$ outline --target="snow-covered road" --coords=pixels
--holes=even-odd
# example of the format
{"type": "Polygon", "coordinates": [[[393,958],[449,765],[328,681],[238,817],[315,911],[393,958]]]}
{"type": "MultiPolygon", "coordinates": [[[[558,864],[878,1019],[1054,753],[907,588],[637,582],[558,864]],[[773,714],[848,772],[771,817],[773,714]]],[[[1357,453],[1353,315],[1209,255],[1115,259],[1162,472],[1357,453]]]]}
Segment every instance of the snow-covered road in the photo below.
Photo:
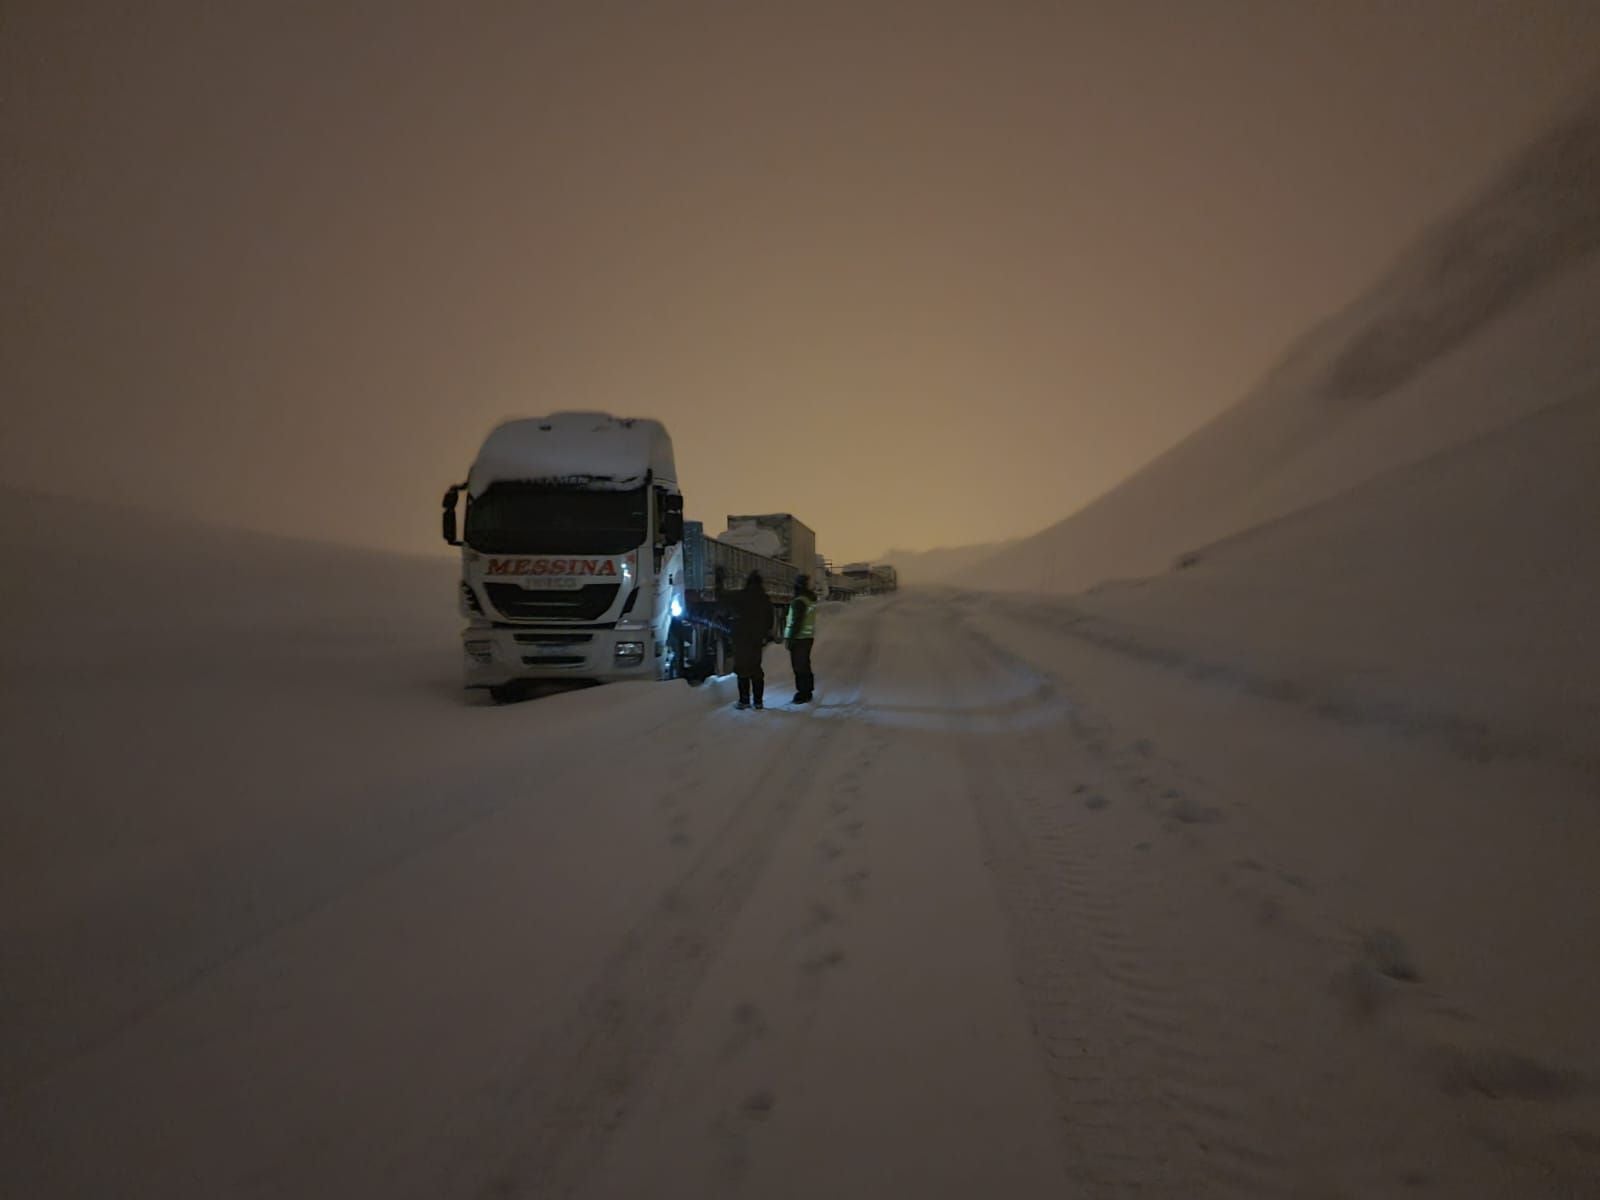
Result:
{"type": "Polygon", "coordinates": [[[37,848],[69,845],[82,811],[15,825],[34,839],[6,894],[3,1167],[6,1196],[558,1197],[1207,1196],[1580,1195],[1600,1177],[1591,1015],[1600,995],[1592,953],[1593,778],[1566,763],[1465,761],[1450,747],[1219,686],[1083,639],[1033,607],[970,595],[914,593],[827,611],[818,648],[818,703],[790,709],[781,652],[769,653],[769,711],[733,711],[731,682],[598,688],[496,709],[462,704],[443,683],[411,686],[423,657],[398,656],[384,679],[315,701],[295,680],[327,679],[326,662],[291,664],[241,712],[202,713],[191,696],[180,744],[196,753],[244,723],[279,743],[221,753],[253,800],[211,790],[204,806],[176,806],[133,867],[115,858],[147,811],[68,864],[37,848]]]}

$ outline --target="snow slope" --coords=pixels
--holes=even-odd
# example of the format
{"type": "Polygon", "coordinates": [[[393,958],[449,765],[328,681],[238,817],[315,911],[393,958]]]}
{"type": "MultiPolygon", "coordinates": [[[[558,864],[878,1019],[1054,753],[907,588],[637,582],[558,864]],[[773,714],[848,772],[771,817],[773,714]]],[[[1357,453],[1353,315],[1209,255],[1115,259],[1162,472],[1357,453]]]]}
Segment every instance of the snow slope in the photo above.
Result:
{"type": "Polygon", "coordinates": [[[1365,296],[1312,332],[1239,404],[1080,512],[967,570],[958,579],[976,586],[1036,591],[1076,591],[1107,580],[1154,575],[1191,549],[1336,495],[1387,471],[1423,459],[1590,389],[1600,377],[1600,204],[1600,92],[1519,155],[1481,196],[1438,224],[1365,296]]]}
{"type": "Polygon", "coordinates": [[[923,551],[890,550],[872,561],[894,565],[897,569],[899,582],[903,586],[943,582],[994,556],[1012,543],[1003,542],[939,548],[923,551]]]}
{"type": "Polygon", "coordinates": [[[1189,553],[1183,568],[1162,577],[1103,585],[1071,600],[1037,598],[1028,611],[1089,639],[1229,687],[1278,696],[1350,720],[1430,733],[1479,756],[1551,756],[1600,771],[1600,641],[1594,621],[1600,589],[1600,386],[1414,465],[1394,470],[1335,498],[1189,553]]]}
{"type": "MultiPolygon", "coordinates": [[[[448,640],[455,583],[449,560],[413,560],[194,525],[57,498],[9,493],[0,507],[0,546],[11,566],[1,584],[0,753],[7,765],[7,803],[0,815],[6,867],[0,880],[0,910],[5,913],[8,1015],[28,1031],[0,1047],[0,1086],[33,1078],[42,1065],[108,1036],[175,986],[314,899],[352,865],[335,850],[365,817],[392,804],[383,792],[420,759],[437,764],[459,756],[449,741],[429,747],[396,742],[396,721],[432,712],[456,694],[455,659],[448,640]],[[328,852],[285,864],[281,854],[309,838],[325,839],[328,852]],[[327,808],[327,794],[349,793],[340,811],[327,808]]],[[[378,859],[401,848],[408,834],[394,827],[390,845],[363,847],[378,859]]]]}
{"type": "MultiPolygon", "coordinates": [[[[56,1197],[793,1197],[1146,1195],[1163,1197],[1588,1195],[1600,1184],[1600,970],[1592,950],[1600,827],[1592,770],[1552,742],[1491,756],[1434,730],[1361,720],[1091,636],[1042,600],[928,593],[826,606],[819,629],[817,705],[790,709],[781,655],[768,655],[770,711],[733,712],[731,683],[613,685],[496,709],[455,690],[454,565],[239,535],[40,497],[10,495],[0,529],[8,559],[0,642],[6,805],[0,812],[0,1163],[6,1195],[56,1197]]],[[[1203,591],[1253,567],[1243,543],[1184,573],[1203,591]]],[[[1579,416],[1534,440],[1592,429],[1579,416]]]]}

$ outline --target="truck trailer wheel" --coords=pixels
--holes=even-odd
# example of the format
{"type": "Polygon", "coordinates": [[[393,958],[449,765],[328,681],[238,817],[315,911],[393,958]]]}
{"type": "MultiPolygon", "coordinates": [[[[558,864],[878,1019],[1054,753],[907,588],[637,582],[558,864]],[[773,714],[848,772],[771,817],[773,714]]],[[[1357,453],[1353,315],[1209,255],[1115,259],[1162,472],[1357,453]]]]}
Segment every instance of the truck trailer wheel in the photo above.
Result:
{"type": "Polygon", "coordinates": [[[711,674],[711,665],[714,652],[712,645],[707,643],[705,631],[695,631],[690,635],[685,637],[682,644],[681,675],[690,687],[700,686],[711,674]]]}

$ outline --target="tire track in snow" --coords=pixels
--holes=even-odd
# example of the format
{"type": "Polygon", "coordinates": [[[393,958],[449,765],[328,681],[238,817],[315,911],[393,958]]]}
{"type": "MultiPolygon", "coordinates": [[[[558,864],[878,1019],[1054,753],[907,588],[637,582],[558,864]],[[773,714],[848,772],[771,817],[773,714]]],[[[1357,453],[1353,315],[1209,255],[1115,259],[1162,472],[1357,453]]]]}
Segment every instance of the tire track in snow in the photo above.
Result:
{"type": "Polygon", "coordinates": [[[799,1077],[812,1046],[813,1030],[834,975],[850,966],[850,930],[867,898],[868,867],[856,865],[860,849],[856,841],[867,827],[867,781],[892,739],[871,723],[852,720],[828,748],[828,757],[815,763],[817,771],[796,821],[810,823],[812,873],[807,886],[796,891],[793,898],[807,897],[794,912],[783,939],[790,962],[787,997],[760,1009],[764,1021],[762,1049],[746,1039],[738,1055],[725,1056],[726,1073],[715,1084],[724,1095],[708,1130],[718,1147],[718,1176],[713,1187],[733,1194],[744,1188],[765,1127],[782,1095],[780,1082],[799,1077]]]}
{"type": "MultiPolygon", "coordinates": [[[[1159,1127],[1151,1095],[1138,1091],[1140,1080],[1125,1052],[1134,1035],[1116,1027],[1121,1007],[1094,961],[1091,932],[1084,928],[1085,890],[1078,867],[1076,830],[1066,822],[1044,829],[1031,828],[1022,811],[1038,784],[1018,779],[1022,740],[1007,738],[1003,746],[961,738],[958,749],[987,862],[1011,930],[1017,979],[1027,1005],[1036,1041],[1054,1086],[1068,1171],[1099,1196],[1114,1187],[1147,1186],[1164,1179],[1168,1148],[1149,1144],[1148,1131],[1159,1127]]],[[[938,640],[959,663],[947,673],[953,677],[983,676],[1004,665],[978,648],[953,620],[947,636],[938,640]]]]}
{"type": "Polygon", "coordinates": [[[1506,1136],[1508,1106],[1500,1105],[1501,1128],[1475,1147],[1476,1131],[1417,1087],[1412,1007],[1430,1003],[1426,987],[1386,997],[1383,1018],[1355,1011],[1349,989],[1354,932],[1320,904],[1310,881],[1276,866],[1247,805],[1207,784],[1144,738],[1131,741],[1079,708],[1069,724],[1107,791],[1122,797],[1112,811],[1137,816],[1112,835],[1101,819],[1075,825],[1102,861],[1083,878],[1105,880],[1117,906],[1135,913],[1136,944],[1112,945],[1104,969],[1122,987],[1144,984],[1136,962],[1162,962],[1182,1006],[1176,1018],[1127,1009],[1133,1047],[1154,1053],[1159,1072],[1154,1095],[1166,1109],[1180,1165],[1162,1194],[1236,1196],[1405,1194],[1430,1182],[1461,1195],[1529,1195],[1527,1180],[1582,1177],[1574,1146],[1506,1136]],[[1166,896],[1164,909],[1143,892],[1166,896]],[[1137,961],[1121,954],[1138,945],[1137,961]]]}
{"type": "MultiPolygon", "coordinates": [[[[1112,852],[1094,828],[1106,806],[1148,790],[1127,780],[1108,752],[1108,738],[1079,709],[1068,708],[1069,754],[1064,756],[1060,728],[1025,732],[1012,738],[962,738],[963,762],[992,874],[1012,926],[1019,976],[1041,1051],[1055,1084],[1069,1169],[1097,1195],[1282,1195],[1288,1185],[1284,1161],[1253,1135],[1247,1095],[1230,1077],[1231,1035],[1238,1027],[1208,1007],[1171,938],[1147,938],[1129,918],[1148,859],[1112,852]],[[1079,782],[1062,777],[1063,757],[1074,766],[1079,782]]],[[[952,619],[950,636],[938,640],[964,660],[955,677],[1033,671],[952,619]]]]}
{"type": "MultiPolygon", "coordinates": [[[[584,1181],[622,1120],[637,1084],[679,1027],[710,964],[755,889],[781,837],[813,784],[815,766],[851,724],[836,719],[805,719],[777,745],[763,747],[765,763],[746,786],[746,794],[688,870],[626,936],[601,969],[572,1021],[552,1045],[541,1046],[520,1068],[508,1088],[497,1098],[491,1131],[458,1160],[454,1176],[438,1193],[469,1194],[484,1200],[567,1196],[584,1181]],[[483,1162],[497,1159],[500,1165],[485,1174],[483,1162]]],[[[828,653],[828,670],[848,662],[837,685],[824,682],[824,694],[853,693],[856,705],[876,648],[878,626],[890,605],[878,605],[859,626],[860,648],[841,638],[828,653]]]]}

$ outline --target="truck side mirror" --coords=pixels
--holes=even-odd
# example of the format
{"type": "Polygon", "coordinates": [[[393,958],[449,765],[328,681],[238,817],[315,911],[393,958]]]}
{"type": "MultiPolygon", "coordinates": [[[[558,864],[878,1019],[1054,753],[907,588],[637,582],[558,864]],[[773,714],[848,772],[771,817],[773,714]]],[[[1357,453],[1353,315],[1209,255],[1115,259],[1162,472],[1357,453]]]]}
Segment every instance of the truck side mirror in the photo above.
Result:
{"type": "Polygon", "coordinates": [[[682,494],[664,493],[660,494],[660,510],[659,527],[663,543],[670,546],[682,543],[684,535],[683,499],[682,494]]]}
{"type": "Polygon", "coordinates": [[[457,519],[457,502],[462,486],[458,484],[450,487],[444,495],[442,502],[442,532],[445,542],[452,546],[460,546],[461,542],[458,536],[457,519]]]}

